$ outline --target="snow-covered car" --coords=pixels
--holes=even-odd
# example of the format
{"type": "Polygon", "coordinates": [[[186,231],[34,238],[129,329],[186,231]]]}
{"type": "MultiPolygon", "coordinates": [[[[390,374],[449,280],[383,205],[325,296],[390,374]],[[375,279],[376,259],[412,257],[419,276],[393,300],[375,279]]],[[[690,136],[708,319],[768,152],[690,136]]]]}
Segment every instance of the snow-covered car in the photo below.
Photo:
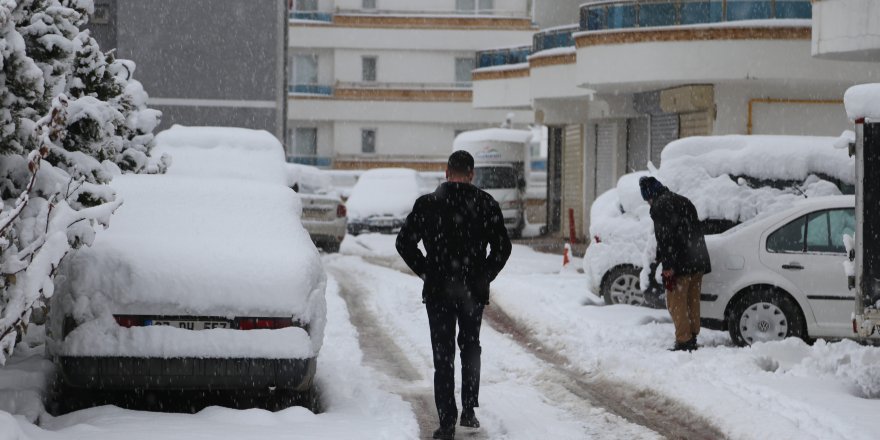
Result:
{"type": "Polygon", "coordinates": [[[704,326],[729,331],[733,341],[740,345],[777,340],[789,337],[838,339],[855,337],[851,318],[854,308],[854,294],[849,288],[844,263],[848,261],[844,235],[853,236],[856,227],[853,195],[811,198],[795,203],[792,208],[747,222],[723,233],[706,238],[714,270],[702,278],[701,315],[704,326]]]}
{"type": "Polygon", "coordinates": [[[76,396],[80,391],[128,389],[161,390],[188,389],[274,391],[268,401],[278,398],[312,405],[317,356],[322,345],[326,316],[325,290],[326,277],[319,255],[299,221],[301,206],[298,196],[288,187],[281,145],[269,132],[230,128],[176,126],[157,135],[157,152],[171,154],[174,162],[165,175],[118,175],[112,184],[124,202],[106,231],[98,235],[92,246],[69,255],[61,265],[47,327],[52,339],[47,349],[56,362],[63,386],[76,396]]]}
{"type": "Polygon", "coordinates": [[[299,194],[303,204],[301,221],[316,246],[328,252],[337,252],[346,233],[347,221],[347,209],[338,192],[333,189],[330,176],[318,168],[304,165],[286,163],[288,175],[288,185],[299,194]]]}
{"type": "Polygon", "coordinates": [[[592,291],[601,293],[608,305],[620,303],[664,307],[663,290],[657,279],[653,262],[656,246],[648,204],[642,200],[638,185],[640,176],[652,174],[672,190],[684,195],[694,203],[706,234],[719,233],[761,214],[785,209],[804,197],[846,194],[854,193],[854,163],[845,149],[834,148],[839,138],[799,136],[715,136],[686,138],[671,143],[663,150],[659,169],[628,174],[621,177],[616,187],[599,196],[591,208],[590,234],[592,239],[584,257],[584,269],[589,278],[592,291]]]}
{"type": "Polygon", "coordinates": [[[396,233],[401,228],[415,201],[421,194],[419,176],[415,170],[403,168],[381,168],[366,171],[361,175],[353,188],[347,201],[348,219],[348,232],[355,235],[365,232],[396,233]]]}

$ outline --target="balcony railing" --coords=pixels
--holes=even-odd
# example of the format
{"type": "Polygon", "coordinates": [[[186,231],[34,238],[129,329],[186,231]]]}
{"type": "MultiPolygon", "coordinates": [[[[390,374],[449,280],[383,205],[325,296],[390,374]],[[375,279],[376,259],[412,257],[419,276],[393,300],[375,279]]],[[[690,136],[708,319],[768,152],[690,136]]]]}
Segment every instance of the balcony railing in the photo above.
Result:
{"type": "Polygon", "coordinates": [[[286,160],[290,163],[294,163],[298,164],[314,166],[319,167],[330,167],[332,164],[332,157],[314,156],[287,156],[286,160]]]}
{"type": "Polygon", "coordinates": [[[289,20],[308,20],[315,21],[328,22],[328,23],[333,21],[333,13],[329,12],[309,11],[289,11],[289,20]]]}
{"type": "Polygon", "coordinates": [[[563,47],[570,47],[574,46],[574,41],[572,37],[573,32],[578,31],[578,25],[567,26],[544,30],[533,35],[532,53],[539,52],[545,50],[563,47]]]}
{"type": "Polygon", "coordinates": [[[500,49],[477,51],[476,56],[476,69],[482,68],[518,64],[528,62],[528,57],[532,51],[532,46],[521,46],[517,47],[500,49]]]}
{"type": "Polygon", "coordinates": [[[329,96],[333,95],[333,86],[310,84],[294,84],[292,85],[288,85],[288,93],[293,94],[303,94],[324,95],[329,96]]]}
{"type": "Polygon", "coordinates": [[[580,31],[586,31],[702,24],[752,20],[791,19],[810,19],[812,15],[811,0],[617,0],[582,5],[580,12],[580,31]]]}

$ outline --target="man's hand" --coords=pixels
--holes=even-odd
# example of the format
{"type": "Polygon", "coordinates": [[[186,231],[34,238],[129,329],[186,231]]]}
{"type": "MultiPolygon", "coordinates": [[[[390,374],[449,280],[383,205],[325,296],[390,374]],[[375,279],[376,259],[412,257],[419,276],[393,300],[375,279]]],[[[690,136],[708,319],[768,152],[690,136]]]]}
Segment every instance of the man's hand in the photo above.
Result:
{"type": "Polygon", "coordinates": [[[675,275],[674,270],[670,269],[666,269],[661,272],[661,278],[662,278],[665,290],[670,291],[674,291],[676,286],[675,275]]]}

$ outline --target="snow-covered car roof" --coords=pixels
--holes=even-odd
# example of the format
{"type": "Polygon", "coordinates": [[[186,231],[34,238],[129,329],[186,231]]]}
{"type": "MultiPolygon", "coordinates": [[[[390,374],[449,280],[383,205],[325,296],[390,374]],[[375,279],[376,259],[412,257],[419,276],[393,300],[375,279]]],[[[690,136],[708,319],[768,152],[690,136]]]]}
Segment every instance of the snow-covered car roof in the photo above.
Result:
{"type": "Polygon", "coordinates": [[[375,216],[405,217],[411,210],[415,201],[420,195],[419,181],[418,174],[415,170],[403,168],[381,168],[366,171],[362,174],[353,188],[346,204],[350,219],[364,219],[375,216]]]}
{"type": "Polygon", "coordinates": [[[216,177],[241,179],[287,185],[288,179],[287,172],[283,165],[285,161],[285,154],[282,144],[268,131],[229,127],[190,127],[175,125],[156,136],[155,156],[168,152],[172,157],[173,164],[169,174],[197,177],[216,177]]]}
{"type": "Polygon", "coordinates": [[[880,120],[880,83],[874,83],[872,84],[864,84],[851,87],[845,92],[844,98],[844,102],[848,117],[852,120],[863,118],[869,119],[875,122],[880,120]]]}
{"type": "MultiPolygon", "coordinates": [[[[270,160],[269,150],[226,145],[207,148],[182,144],[159,144],[174,155],[174,163],[166,175],[119,175],[111,183],[125,202],[111,221],[110,228],[96,237],[93,246],[80,249],[65,260],[61,289],[69,291],[78,305],[93,305],[77,313],[97,316],[101,311],[94,308],[109,308],[111,313],[131,313],[136,310],[184,311],[188,314],[210,316],[290,316],[310,325],[313,341],[319,344],[323,336],[325,275],[318,252],[300,222],[301,204],[297,195],[285,185],[283,162],[270,160]],[[215,170],[236,168],[233,163],[242,168],[233,177],[212,175],[215,170]],[[207,163],[206,169],[196,170],[196,163],[207,163]],[[282,178],[281,183],[265,177],[274,175],[282,178]],[[252,173],[257,179],[244,178],[252,173]]],[[[252,132],[258,140],[264,132],[252,132]]],[[[242,131],[235,136],[246,137],[242,131]]]]}
{"type": "Polygon", "coordinates": [[[316,167],[306,165],[290,163],[286,163],[285,167],[288,179],[287,186],[292,187],[297,184],[300,194],[326,194],[333,193],[333,195],[337,195],[333,187],[332,177],[324,171],[316,167]]]}

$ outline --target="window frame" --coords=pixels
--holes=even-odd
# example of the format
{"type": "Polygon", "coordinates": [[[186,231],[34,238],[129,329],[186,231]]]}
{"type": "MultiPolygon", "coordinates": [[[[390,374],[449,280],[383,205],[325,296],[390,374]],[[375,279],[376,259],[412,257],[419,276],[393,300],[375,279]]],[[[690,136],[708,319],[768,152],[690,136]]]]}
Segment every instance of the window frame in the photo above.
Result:
{"type": "Polygon", "coordinates": [[[476,68],[476,60],[474,57],[456,56],[454,62],[454,82],[457,87],[468,87],[472,86],[472,76],[471,72],[476,68]],[[468,72],[467,79],[463,81],[458,77],[459,73],[459,63],[462,63],[466,61],[470,63],[471,68],[468,72]]]}
{"type": "Polygon", "coordinates": [[[376,10],[377,8],[377,0],[362,0],[362,10],[376,10]]]}
{"type": "Polygon", "coordinates": [[[319,56],[315,53],[295,53],[291,55],[291,61],[290,84],[295,86],[298,85],[315,85],[319,84],[319,56]],[[301,79],[303,78],[298,78],[298,67],[305,59],[310,59],[314,67],[314,75],[313,73],[314,82],[306,82],[301,79]]]}
{"type": "Polygon", "coordinates": [[[316,157],[318,150],[318,128],[313,126],[298,126],[293,128],[292,150],[294,157],[316,157]],[[314,135],[309,137],[314,140],[313,151],[312,153],[304,152],[300,147],[299,139],[300,139],[299,133],[309,130],[314,135]]]}
{"type": "Polygon", "coordinates": [[[362,82],[369,83],[373,83],[377,82],[378,78],[378,56],[372,55],[365,55],[361,57],[362,76],[361,77],[362,82]],[[368,79],[368,74],[367,66],[368,60],[372,62],[372,79],[368,79]]]}
{"type": "Polygon", "coordinates": [[[376,149],[378,129],[369,127],[364,127],[360,129],[361,135],[361,154],[376,154],[376,149]],[[371,140],[370,151],[368,151],[367,144],[367,139],[370,139],[366,135],[371,132],[372,133],[371,140]]]}
{"type": "Polygon", "coordinates": [[[811,250],[808,240],[809,234],[809,226],[810,220],[820,215],[824,215],[826,224],[827,231],[828,247],[834,246],[831,237],[830,211],[841,211],[854,210],[854,208],[827,208],[805,213],[785,223],[768,234],[764,244],[764,248],[766,252],[774,254],[819,254],[846,255],[845,249],[841,251],[829,250],[811,250]],[[803,221],[802,246],[802,250],[798,251],[791,250],[787,251],[770,250],[769,246],[770,238],[776,233],[794,223],[799,221],[803,221]]]}

